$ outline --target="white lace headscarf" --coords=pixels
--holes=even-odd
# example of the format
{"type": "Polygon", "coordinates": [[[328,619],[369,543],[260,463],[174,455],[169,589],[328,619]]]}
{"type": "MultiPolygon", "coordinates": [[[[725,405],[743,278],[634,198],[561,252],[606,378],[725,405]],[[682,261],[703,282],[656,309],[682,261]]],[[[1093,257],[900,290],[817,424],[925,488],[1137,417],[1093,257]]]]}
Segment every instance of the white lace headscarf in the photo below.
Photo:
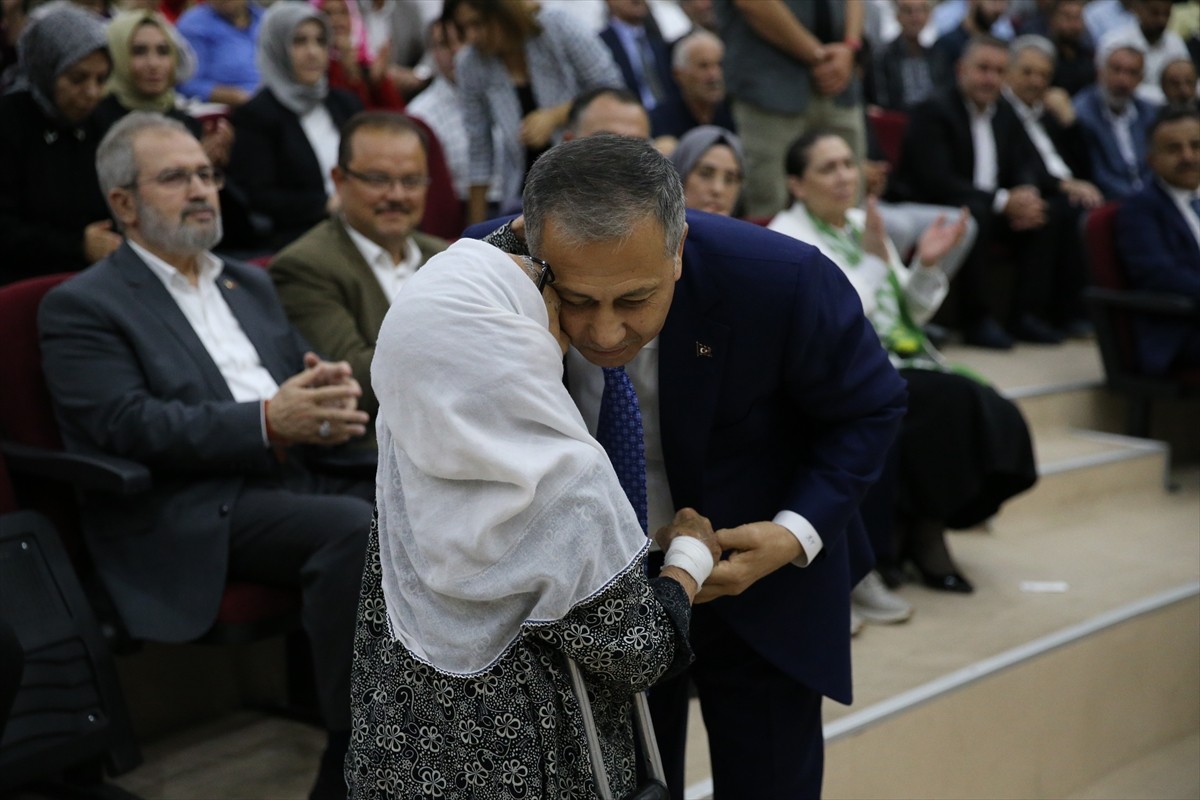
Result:
{"type": "Polygon", "coordinates": [[[562,382],[562,353],[547,327],[547,309],[533,282],[506,254],[483,242],[463,239],[432,259],[406,283],[383,322],[370,375],[379,400],[377,497],[382,581],[392,633],[413,653],[448,673],[469,674],[491,667],[528,624],[558,620],[640,560],[648,543],[602,447],[592,438],[562,382]]]}

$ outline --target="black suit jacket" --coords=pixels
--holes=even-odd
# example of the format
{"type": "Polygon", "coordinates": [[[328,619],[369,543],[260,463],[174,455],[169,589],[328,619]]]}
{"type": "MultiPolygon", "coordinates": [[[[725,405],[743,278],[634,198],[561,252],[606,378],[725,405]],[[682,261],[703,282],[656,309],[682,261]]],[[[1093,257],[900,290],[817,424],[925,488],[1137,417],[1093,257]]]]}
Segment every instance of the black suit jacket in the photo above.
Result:
{"type": "MultiPolygon", "coordinates": [[[[989,214],[995,193],[978,190],[973,184],[975,153],[966,103],[956,86],[950,86],[916,107],[912,113],[905,131],[901,158],[893,184],[893,194],[899,199],[954,206],[967,205],[975,216],[989,214]]],[[[1019,119],[1009,105],[1000,98],[992,122],[997,154],[997,188],[1010,188],[1024,184],[1035,185],[1046,195],[1056,192],[1056,182],[1045,170],[1019,119]]]]}
{"type": "MultiPolygon", "coordinates": [[[[84,533],[99,573],[132,636],[160,641],[186,641],[201,635],[214,621],[226,579],[231,509],[247,477],[271,475],[278,465],[263,441],[260,402],[235,402],[224,378],[167,289],[126,243],[118,251],[45,295],[38,317],[45,375],[66,447],[73,452],[115,455],[145,464],[152,472],[153,488],[133,498],[91,497],[85,505],[84,533]]],[[[266,271],[248,265],[227,261],[216,284],[265,367],[278,383],[300,371],[307,345],[288,322],[266,271]]]]}
{"type": "MultiPolygon", "coordinates": [[[[273,229],[268,245],[279,250],[326,217],[325,177],[296,114],[281,104],[269,89],[263,88],[247,103],[234,111],[231,118],[236,134],[229,167],[230,178],[245,195],[251,210],[263,215],[271,221],[273,229]]],[[[330,89],[324,104],[338,129],[352,116],[363,108],[360,100],[352,93],[339,89],[330,89]]]]}

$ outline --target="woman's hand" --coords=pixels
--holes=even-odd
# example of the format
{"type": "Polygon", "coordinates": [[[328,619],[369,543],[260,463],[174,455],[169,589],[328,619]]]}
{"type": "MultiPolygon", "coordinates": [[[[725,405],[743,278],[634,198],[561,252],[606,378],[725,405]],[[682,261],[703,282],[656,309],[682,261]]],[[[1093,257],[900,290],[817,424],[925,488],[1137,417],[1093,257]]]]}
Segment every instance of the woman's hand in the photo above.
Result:
{"type": "Polygon", "coordinates": [[[862,243],[864,251],[878,258],[888,264],[889,258],[886,228],[877,207],[877,198],[873,196],[868,196],[866,202],[866,217],[862,243]]]}
{"type": "Polygon", "coordinates": [[[935,220],[922,234],[917,245],[918,263],[923,267],[929,268],[937,266],[950,250],[961,241],[967,227],[968,210],[963,206],[954,222],[947,221],[944,215],[939,215],[935,220]]]}
{"type": "Polygon", "coordinates": [[[538,109],[526,115],[522,121],[519,136],[523,145],[533,148],[540,148],[546,146],[560,125],[559,116],[556,109],[538,109]]]}
{"type": "Polygon", "coordinates": [[[203,133],[201,140],[202,147],[211,162],[215,166],[223,168],[228,165],[232,146],[234,139],[234,129],[226,118],[218,118],[208,123],[203,133]]]}
{"type": "Polygon", "coordinates": [[[708,547],[715,563],[720,560],[722,550],[710,521],[691,508],[684,508],[677,511],[672,522],[668,525],[662,527],[655,533],[654,538],[657,545],[665,552],[669,549],[671,541],[680,536],[688,536],[699,540],[708,547]]]}

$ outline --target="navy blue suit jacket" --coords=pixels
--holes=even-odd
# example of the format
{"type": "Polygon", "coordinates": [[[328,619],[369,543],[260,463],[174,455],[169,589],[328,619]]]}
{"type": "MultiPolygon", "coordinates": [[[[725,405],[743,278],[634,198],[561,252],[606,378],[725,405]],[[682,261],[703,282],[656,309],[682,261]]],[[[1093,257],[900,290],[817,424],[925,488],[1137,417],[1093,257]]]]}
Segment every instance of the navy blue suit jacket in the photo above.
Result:
{"type": "MultiPolygon", "coordinates": [[[[747,644],[802,684],[846,704],[850,702],[849,591],[874,560],[858,512],[859,501],[878,475],[905,409],[905,384],[889,362],[853,288],[838,269],[815,248],[751,224],[690,210],[682,271],[659,343],[659,405],[663,453],[675,508],[693,506],[718,528],[771,519],[784,508],[808,518],[823,539],[825,549],[808,568],[786,565],[740,594],[695,607],[693,625],[703,625],[708,614],[720,615],[747,644]]],[[[483,235],[496,228],[496,222],[470,228],[467,235],[483,235]]]]}
{"type": "MultiPolygon", "coordinates": [[[[647,24],[646,33],[655,62],[655,66],[664,94],[664,103],[675,86],[671,66],[670,49],[655,26],[647,24]]],[[[614,61],[619,69],[626,87],[641,100],[641,88],[637,80],[637,75],[621,42],[610,24],[600,32],[599,36],[612,53],[614,61]]]]}
{"type": "MultiPolygon", "coordinates": [[[[1180,294],[1200,301],[1200,246],[1176,204],[1155,178],[1151,179],[1145,188],[1123,201],[1117,216],[1116,238],[1118,250],[1133,289],[1180,294]]],[[[1178,353],[1190,328],[1194,329],[1196,323],[1183,320],[1144,317],[1136,320],[1137,332],[1136,343],[1142,369],[1151,374],[1165,374],[1178,353]]]]}

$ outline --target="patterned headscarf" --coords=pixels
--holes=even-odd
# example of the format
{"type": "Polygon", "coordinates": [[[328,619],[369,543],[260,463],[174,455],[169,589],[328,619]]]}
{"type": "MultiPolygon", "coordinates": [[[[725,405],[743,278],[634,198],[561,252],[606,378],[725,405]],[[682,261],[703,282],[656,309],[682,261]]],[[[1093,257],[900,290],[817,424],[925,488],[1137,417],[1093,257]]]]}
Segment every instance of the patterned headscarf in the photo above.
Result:
{"type": "Polygon", "coordinates": [[[32,14],[18,41],[18,61],[19,69],[35,100],[47,115],[58,121],[65,121],[54,101],[56,81],[61,74],[93,52],[107,50],[103,18],[66,0],[62,0],[39,8],[32,14]]]}
{"type": "Polygon", "coordinates": [[[126,109],[166,112],[175,106],[175,85],[189,79],[195,70],[195,55],[187,43],[161,14],[147,10],[133,10],[118,14],[108,26],[107,35],[110,56],[113,62],[113,69],[106,87],[126,109]],[[150,97],[141,94],[134,86],[131,71],[131,44],[134,33],[144,24],[156,25],[164,34],[172,48],[173,69],[169,88],[158,95],[150,97]]]}
{"type": "Polygon", "coordinates": [[[308,20],[317,20],[324,29],[327,41],[332,41],[332,32],[327,19],[321,11],[303,0],[278,0],[266,11],[261,24],[257,52],[257,63],[263,83],[284,106],[299,115],[303,115],[321,103],[328,94],[328,80],[324,75],[314,87],[299,83],[295,78],[291,54],[292,41],[297,28],[308,20]]]}

